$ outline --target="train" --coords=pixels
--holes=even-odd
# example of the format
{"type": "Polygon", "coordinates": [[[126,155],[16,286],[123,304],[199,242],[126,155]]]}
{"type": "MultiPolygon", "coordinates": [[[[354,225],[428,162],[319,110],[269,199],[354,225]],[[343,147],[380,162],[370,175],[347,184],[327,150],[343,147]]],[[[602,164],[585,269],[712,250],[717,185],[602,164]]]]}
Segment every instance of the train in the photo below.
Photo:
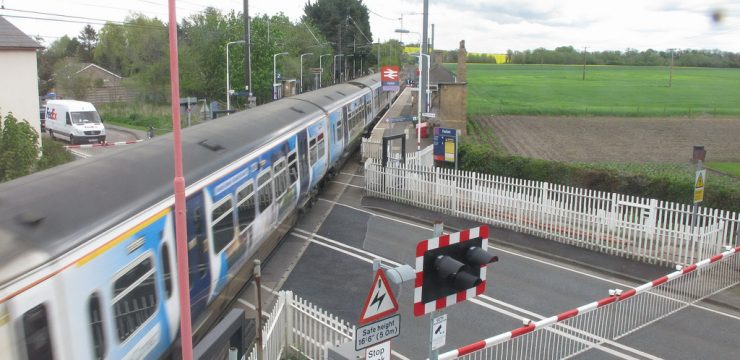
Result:
{"type": "MultiPolygon", "coordinates": [[[[122,149],[110,149],[101,155],[80,160],[0,184],[0,347],[4,359],[154,359],[172,356],[179,345],[180,314],[175,248],[172,133],[122,149]]],[[[379,73],[273,102],[182,130],[183,167],[186,186],[186,212],[191,312],[194,342],[208,331],[251,275],[252,259],[265,258],[294,224],[301,210],[309,206],[324,181],[345,161],[360,139],[395,98],[397,92],[382,91],[379,73]]]]}

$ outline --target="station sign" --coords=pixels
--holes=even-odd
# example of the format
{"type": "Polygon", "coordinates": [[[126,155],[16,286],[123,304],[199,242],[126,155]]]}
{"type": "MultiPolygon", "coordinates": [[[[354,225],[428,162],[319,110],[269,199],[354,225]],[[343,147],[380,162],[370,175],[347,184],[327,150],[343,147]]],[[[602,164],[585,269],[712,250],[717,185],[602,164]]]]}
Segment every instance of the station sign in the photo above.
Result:
{"type": "Polygon", "coordinates": [[[456,129],[440,128],[434,128],[434,139],[433,152],[434,160],[454,163],[456,162],[457,146],[458,138],[456,129]]]}
{"type": "Polygon", "coordinates": [[[400,70],[399,66],[382,66],[381,69],[381,83],[383,91],[400,91],[400,70]]]}

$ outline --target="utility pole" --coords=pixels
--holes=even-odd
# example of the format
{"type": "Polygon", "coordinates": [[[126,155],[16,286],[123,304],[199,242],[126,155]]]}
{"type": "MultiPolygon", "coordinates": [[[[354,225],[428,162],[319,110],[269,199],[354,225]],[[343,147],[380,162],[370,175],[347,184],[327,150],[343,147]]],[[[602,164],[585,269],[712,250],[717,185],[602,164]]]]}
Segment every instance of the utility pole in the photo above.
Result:
{"type": "Polygon", "coordinates": [[[380,73],[381,61],[381,40],[379,37],[378,42],[378,51],[377,68],[377,72],[380,73]]]}
{"type": "Polygon", "coordinates": [[[674,53],[673,49],[670,49],[671,53],[671,60],[669,74],[669,87],[672,87],[672,75],[674,63],[674,53]]]}
{"type": "Polygon", "coordinates": [[[252,84],[252,79],[251,72],[252,74],[251,59],[251,49],[252,45],[251,40],[251,20],[249,14],[249,0],[244,0],[243,6],[245,29],[245,81],[247,93],[247,109],[256,106],[256,99],[254,95],[252,84]]]}
{"type": "MultiPolygon", "coordinates": [[[[434,52],[435,48],[435,24],[432,24],[431,27],[431,48],[432,50],[430,54],[434,52]]],[[[434,59],[431,55],[430,57],[430,63],[433,64],[434,64],[434,59]]]]}
{"type": "MultiPolygon", "coordinates": [[[[421,69],[419,83],[419,95],[422,102],[420,112],[427,112],[428,110],[427,98],[428,94],[423,93],[428,87],[427,76],[428,78],[428,68],[425,62],[424,56],[420,56],[421,69]]],[[[429,0],[424,0],[423,5],[423,25],[421,50],[423,54],[429,54],[428,45],[428,14],[429,0]]]]}
{"type": "Polygon", "coordinates": [[[585,82],[586,76],[586,55],[587,47],[584,47],[583,56],[583,79],[585,82]]]}
{"type": "MultiPolygon", "coordinates": [[[[339,30],[338,49],[338,55],[342,56],[342,25],[340,22],[339,26],[339,30]]],[[[339,77],[341,83],[341,76],[342,72],[341,61],[339,64],[339,77]]]]}

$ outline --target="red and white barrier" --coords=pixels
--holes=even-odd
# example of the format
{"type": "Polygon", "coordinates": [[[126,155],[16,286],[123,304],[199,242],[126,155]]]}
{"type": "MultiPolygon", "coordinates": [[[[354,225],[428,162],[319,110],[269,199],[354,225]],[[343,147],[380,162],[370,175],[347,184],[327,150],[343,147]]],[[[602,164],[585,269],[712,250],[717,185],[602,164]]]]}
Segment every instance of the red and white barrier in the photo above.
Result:
{"type": "Polygon", "coordinates": [[[108,143],[108,142],[101,144],[89,144],[73,145],[69,145],[65,146],[65,148],[72,149],[83,148],[104,147],[122,145],[128,145],[138,143],[144,141],[140,139],[140,140],[123,141],[108,143]]]}
{"type": "MultiPolygon", "coordinates": [[[[683,277],[691,273],[704,268],[723,259],[730,258],[740,252],[740,245],[722,253],[688,266],[657,279],[626,291],[610,291],[610,296],[582,306],[536,322],[532,322],[517,329],[482,340],[439,355],[439,360],[455,359],[485,349],[491,348],[535,331],[559,324],[582,331],[583,324],[572,326],[562,323],[567,320],[585,314],[612,304],[616,304],[683,277]]],[[[729,278],[724,272],[716,276],[721,277],[726,280],[715,285],[717,289],[707,289],[693,298],[692,302],[714,293],[726,287],[740,282],[740,277],[735,270],[731,269],[729,278]]],[[[622,327],[609,333],[614,336],[630,332],[645,324],[641,323],[630,324],[628,320],[617,325],[622,327]]],[[[493,358],[493,351],[489,351],[485,354],[477,354],[476,359],[484,359],[493,358]]],[[[650,314],[654,318],[646,323],[656,320],[674,311],[668,308],[665,314],[650,314]]],[[[656,301],[662,301],[671,296],[661,294],[655,294],[656,301]]],[[[532,341],[528,345],[522,347],[535,351],[536,341],[532,341]]],[[[598,328],[604,328],[605,322],[595,318],[593,321],[600,321],[598,328]]],[[[689,296],[686,291],[678,291],[684,296],[689,296]]],[[[612,315],[616,313],[623,315],[627,314],[614,311],[612,315]]],[[[681,306],[687,306],[684,299],[681,306]]],[[[635,309],[631,308],[627,311],[634,312],[635,309]]],[[[613,317],[610,325],[614,327],[613,317]]],[[[600,333],[593,336],[605,336],[600,333]]],[[[574,347],[575,352],[581,351],[574,347]]],[[[697,281],[702,281],[699,277],[697,281]]],[[[553,346],[552,342],[548,345],[553,346]]]]}

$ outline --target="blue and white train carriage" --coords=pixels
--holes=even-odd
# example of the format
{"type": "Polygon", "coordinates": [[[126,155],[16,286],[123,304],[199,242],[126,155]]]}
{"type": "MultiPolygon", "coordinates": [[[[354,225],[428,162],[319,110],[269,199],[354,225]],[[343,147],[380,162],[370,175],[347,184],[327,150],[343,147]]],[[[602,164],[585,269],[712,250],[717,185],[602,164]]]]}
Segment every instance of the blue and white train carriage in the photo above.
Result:
{"type": "MultiPolygon", "coordinates": [[[[96,157],[80,160],[0,185],[0,347],[4,359],[127,359],[160,358],[168,355],[178,342],[180,309],[175,256],[172,139],[170,134],[124,149],[114,149],[96,157]]],[[[355,81],[288,98],[183,130],[183,157],[186,184],[187,230],[191,307],[195,341],[201,338],[244,284],[234,280],[237,273],[251,274],[251,259],[265,257],[294,223],[298,209],[308,202],[328,172],[337,167],[363,132],[396,95],[380,91],[379,75],[372,75],[355,81]]]]}

